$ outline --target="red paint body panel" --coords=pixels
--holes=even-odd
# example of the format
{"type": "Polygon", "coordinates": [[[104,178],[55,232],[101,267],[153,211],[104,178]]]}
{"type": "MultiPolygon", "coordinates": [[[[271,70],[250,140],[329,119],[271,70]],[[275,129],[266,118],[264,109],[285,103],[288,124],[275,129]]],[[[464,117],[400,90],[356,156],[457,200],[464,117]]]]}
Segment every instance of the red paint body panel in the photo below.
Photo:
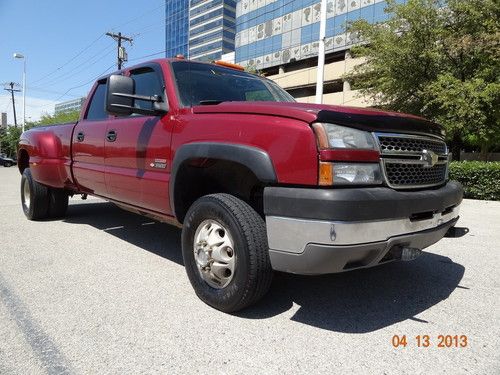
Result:
{"type": "Polygon", "coordinates": [[[167,115],[162,118],[150,116],[141,116],[137,117],[116,118],[107,122],[107,131],[114,130],[117,135],[116,141],[112,142],[105,141],[105,178],[107,189],[107,197],[133,205],[164,213],[170,212],[170,207],[168,193],[168,188],[170,177],[171,156],[170,143],[172,132],[172,125],[167,115]],[[154,161],[163,162],[167,165],[165,169],[158,169],[151,165],[154,161]]]}
{"type": "Polygon", "coordinates": [[[316,142],[312,131],[308,124],[302,121],[289,118],[267,115],[228,113],[212,113],[196,114],[186,110],[178,116],[178,121],[175,127],[172,143],[173,158],[177,149],[184,144],[196,142],[212,142],[231,143],[252,146],[266,151],[272,160],[279,183],[302,185],[315,185],[317,181],[317,155],[316,142]]]}
{"type": "Polygon", "coordinates": [[[30,166],[33,178],[43,184],[58,188],[69,187],[73,186],[71,174],[71,140],[74,123],[55,126],[36,128],[22,134],[20,141],[19,148],[27,151],[30,156],[30,166]]]}
{"type": "Polygon", "coordinates": [[[73,164],[72,168],[75,181],[81,191],[102,196],[106,196],[107,191],[104,176],[104,142],[106,131],[107,121],[96,121],[81,120],[77,124],[73,133],[73,145],[72,154],[73,164]],[[84,134],[84,140],[80,142],[76,138],[79,132],[84,134]]]}

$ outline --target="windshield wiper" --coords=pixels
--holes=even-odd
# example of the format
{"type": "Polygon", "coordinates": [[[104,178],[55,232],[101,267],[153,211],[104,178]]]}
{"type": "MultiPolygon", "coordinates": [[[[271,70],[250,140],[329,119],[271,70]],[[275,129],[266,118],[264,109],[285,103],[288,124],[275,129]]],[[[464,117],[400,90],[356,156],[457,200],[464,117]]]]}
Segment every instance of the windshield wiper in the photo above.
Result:
{"type": "Polygon", "coordinates": [[[203,100],[199,102],[199,105],[217,105],[223,102],[226,102],[223,100],[203,100]]]}

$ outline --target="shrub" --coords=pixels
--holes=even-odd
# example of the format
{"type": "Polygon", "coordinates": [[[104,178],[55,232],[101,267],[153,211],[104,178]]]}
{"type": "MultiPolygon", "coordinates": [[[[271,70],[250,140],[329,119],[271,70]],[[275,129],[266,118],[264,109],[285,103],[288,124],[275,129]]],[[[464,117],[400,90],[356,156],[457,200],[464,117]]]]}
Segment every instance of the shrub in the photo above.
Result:
{"type": "Polygon", "coordinates": [[[463,161],[465,162],[452,162],[450,165],[450,179],[459,181],[464,187],[465,192],[463,197],[467,198],[485,200],[500,200],[500,162],[463,161]]]}

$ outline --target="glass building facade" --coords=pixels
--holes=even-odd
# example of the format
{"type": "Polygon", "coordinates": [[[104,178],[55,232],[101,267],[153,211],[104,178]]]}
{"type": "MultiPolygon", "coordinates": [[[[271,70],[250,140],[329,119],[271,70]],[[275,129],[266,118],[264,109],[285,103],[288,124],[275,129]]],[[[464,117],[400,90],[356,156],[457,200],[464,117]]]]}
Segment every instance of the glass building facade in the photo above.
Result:
{"type": "MultiPolygon", "coordinates": [[[[263,69],[317,56],[318,52],[318,45],[321,3],[317,0],[237,0],[236,15],[235,62],[244,66],[251,66],[257,69],[263,69]]],[[[387,4],[384,0],[328,0],[325,48],[327,53],[345,50],[357,42],[356,36],[346,31],[346,25],[350,22],[360,19],[364,19],[372,23],[386,21],[388,16],[384,11],[387,4]]]]}
{"type": "Polygon", "coordinates": [[[221,55],[234,50],[236,19],[236,0],[191,0],[189,11],[189,58],[194,60],[203,61],[219,60],[221,55]]]}
{"type": "Polygon", "coordinates": [[[188,55],[189,23],[189,0],[165,0],[165,6],[166,38],[166,50],[165,57],[173,57],[179,54],[186,56],[188,55]]]}
{"type": "Polygon", "coordinates": [[[65,113],[75,111],[80,111],[84,103],[85,103],[86,97],[82,97],[77,99],[76,99],[59,103],[55,104],[55,114],[65,113]]]}

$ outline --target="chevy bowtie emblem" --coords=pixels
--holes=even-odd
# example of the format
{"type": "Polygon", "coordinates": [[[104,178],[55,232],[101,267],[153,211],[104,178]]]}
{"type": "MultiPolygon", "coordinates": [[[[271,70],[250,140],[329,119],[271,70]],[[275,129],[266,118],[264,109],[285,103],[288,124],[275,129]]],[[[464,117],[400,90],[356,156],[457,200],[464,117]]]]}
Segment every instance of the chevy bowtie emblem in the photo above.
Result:
{"type": "Polygon", "coordinates": [[[425,148],[422,152],[421,160],[425,162],[424,168],[428,168],[432,167],[438,162],[439,158],[437,154],[430,150],[425,150],[425,148]]]}

